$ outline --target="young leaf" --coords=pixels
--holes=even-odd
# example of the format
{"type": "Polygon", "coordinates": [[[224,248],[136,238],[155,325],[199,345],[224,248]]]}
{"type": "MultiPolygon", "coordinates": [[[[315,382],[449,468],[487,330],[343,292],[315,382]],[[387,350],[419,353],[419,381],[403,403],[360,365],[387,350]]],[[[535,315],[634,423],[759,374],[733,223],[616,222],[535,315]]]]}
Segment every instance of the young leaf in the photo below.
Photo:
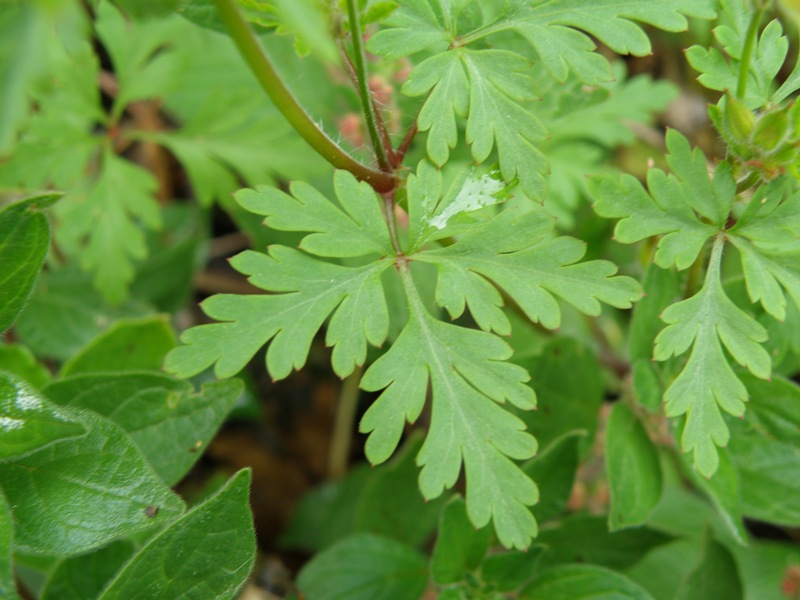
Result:
{"type": "Polygon", "coordinates": [[[425,590],[428,579],[427,565],[424,557],[415,550],[394,540],[369,534],[358,534],[342,541],[315,556],[301,571],[298,578],[298,587],[306,597],[321,600],[332,600],[343,598],[350,600],[371,600],[375,598],[390,598],[398,600],[418,600],[425,590]]]}
{"type": "Polygon", "coordinates": [[[255,560],[255,534],[249,505],[250,469],[245,469],[234,475],[224,487],[209,499],[182,516],[152,538],[119,572],[100,595],[99,600],[169,599],[184,597],[193,597],[211,600],[226,600],[233,597],[249,576],[255,560]]]}
{"type": "Polygon", "coordinates": [[[302,252],[281,246],[272,246],[268,255],[247,251],[234,258],[230,263],[241,272],[250,275],[249,281],[262,289],[284,293],[260,296],[217,295],[203,302],[203,309],[209,316],[224,322],[194,327],[184,332],[181,338],[185,345],[175,349],[166,357],[165,370],[183,377],[194,375],[215,364],[217,377],[230,377],[239,372],[262,346],[271,341],[266,358],[268,370],[274,379],[281,379],[304,364],[313,338],[332,312],[327,341],[334,346],[333,363],[337,374],[343,377],[351,373],[356,364],[364,364],[368,342],[376,346],[382,344],[388,333],[388,311],[379,275],[392,264],[388,261],[376,262],[360,267],[345,267],[315,259],[302,252]]]}
{"type": "Polygon", "coordinates": [[[664,311],[662,318],[668,325],[655,339],[654,358],[659,361],[683,354],[692,348],[687,364],[667,390],[664,397],[667,415],[673,417],[687,414],[681,441],[682,451],[693,451],[696,468],[708,478],[717,470],[718,460],[716,446],[727,446],[729,432],[719,408],[735,416],[744,415],[744,403],[747,399],[747,391],[732,369],[723,351],[723,344],[733,358],[757,376],[765,379],[770,376],[771,364],[770,357],[761,345],[767,338],[766,332],[760,324],[736,306],[726,295],[720,281],[721,258],[724,241],[720,237],[715,242],[703,287],[695,296],[671,306],[664,311]]]}
{"type": "Polygon", "coordinates": [[[94,373],[62,378],[48,386],[44,393],[56,404],[90,409],[112,420],[126,431],[159,476],[170,485],[178,483],[196,461],[200,458],[242,391],[242,384],[236,380],[208,383],[197,393],[189,382],[176,380],[160,373],[133,372],[129,373],[94,373]]]}
{"type": "Polygon", "coordinates": [[[101,546],[116,538],[167,523],[184,511],[183,502],[157,477],[124,431],[107,419],[86,411],[80,412],[61,408],[89,431],[82,437],[58,440],[22,457],[0,462],[0,480],[13,511],[16,528],[15,547],[20,551],[33,554],[66,554],[84,552],[101,546]]]}
{"type": "Polygon", "coordinates": [[[14,576],[13,565],[13,556],[14,526],[10,507],[1,489],[0,490],[0,597],[10,600],[18,600],[14,576]]]}
{"type": "Polygon", "coordinates": [[[53,406],[38,393],[20,379],[4,371],[0,371],[0,460],[12,459],[46,446],[50,443],[82,435],[86,430],[80,421],[53,406]]]}
{"type": "Polygon", "coordinates": [[[487,280],[507,292],[517,303],[531,321],[538,322],[551,330],[560,326],[561,312],[553,295],[559,296],[585,314],[600,315],[600,301],[621,308],[628,308],[642,296],[640,284],[630,277],[615,276],[618,267],[607,261],[578,262],[585,253],[585,244],[573,238],[561,237],[550,239],[551,219],[538,210],[519,213],[509,210],[480,225],[476,225],[451,246],[419,253],[414,259],[435,264],[440,274],[437,289],[437,302],[448,310],[453,318],[460,316],[466,303],[480,327],[485,330],[501,327],[497,333],[508,334],[510,330],[500,315],[495,296],[486,294],[487,280]]]}
{"type": "Polygon", "coordinates": [[[650,194],[629,174],[616,179],[606,176],[590,180],[590,191],[596,199],[595,210],[600,216],[620,219],[615,229],[615,238],[622,243],[633,243],[654,235],[663,235],[657,246],[655,263],[664,269],[674,264],[680,269],[688,268],[696,259],[707,240],[723,227],[731,208],[735,195],[735,184],[729,168],[724,163],[718,167],[713,179],[709,181],[705,157],[699,149],[691,150],[687,140],[674,129],[667,132],[667,144],[670,154],[668,158],[673,174],[669,175],[658,169],[650,169],[647,178],[650,194]],[[712,224],[698,219],[698,214],[707,218],[712,224]]]}
{"type": "Polygon", "coordinates": [[[522,600],[574,600],[578,598],[612,598],[616,600],[653,600],[652,596],[637,584],[622,574],[593,565],[565,565],[548,570],[538,577],[521,591],[518,597],[522,600]]]}
{"type": "Polygon", "coordinates": [[[359,430],[371,434],[366,445],[367,458],[375,464],[386,460],[398,444],[405,422],[418,419],[424,405],[429,381],[433,396],[431,424],[427,439],[416,461],[421,465],[420,487],[425,498],[434,498],[456,483],[463,461],[466,473],[468,513],[475,527],[482,527],[492,519],[503,545],[526,548],[536,531],[536,524],[527,507],[539,500],[536,486],[510,459],[529,459],[536,451],[535,439],[523,431],[524,423],[499,405],[507,400],[524,410],[534,407],[534,392],[523,383],[529,378],[523,369],[504,361],[512,354],[506,343],[490,334],[443,323],[432,318],[425,309],[406,269],[401,273],[410,307],[409,322],[388,352],[369,367],[360,385],[369,392],[386,388],[363,417],[359,430]]]}
{"type": "MultiPolygon", "coordinates": [[[[722,24],[714,28],[714,35],[724,50],[729,60],[716,48],[705,48],[696,45],[687,50],[686,55],[688,62],[701,74],[698,79],[705,87],[720,91],[737,91],[739,74],[748,30],[754,11],[748,0],[722,0],[722,24]]],[[[771,98],[774,88],[774,81],[786,57],[789,44],[778,19],[770,22],[761,32],[753,49],[748,71],[746,95],[743,100],[749,108],[757,108],[765,105],[771,98]]]]}
{"type": "Polygon", "coordinates": [[[616,403],[609,418],[605,435],[606,467],[611,496],[611,505],[609,515],[609,526],[612,530],[644,524],[658,502],[662,492],[662,477],[658,454],[645,429],[630,409],[621,403],[616,403]]]}
{"type": "Polygon", "coordinates": [[[62,378],[67,376],[90,372],[114,371],[156,370],[161,368],[165,356],[176,344],[175,334],[166,317],[161,314],[137,319],[124,319],[118,321],[96,337],[64,364],[59,374],[62,378]]]}
{"type": "Polygon", "coordinates": [[[3,271],[0,275],[0,334],[10,327],[24,307],[33,291],[41,267],[48,252],[50,241],[50,231],[48,219],[41,211],[60,197],[56,194],[43,194],[31,197],[3,208],[0,212],[0,262],[3,266],[3,271]]]}

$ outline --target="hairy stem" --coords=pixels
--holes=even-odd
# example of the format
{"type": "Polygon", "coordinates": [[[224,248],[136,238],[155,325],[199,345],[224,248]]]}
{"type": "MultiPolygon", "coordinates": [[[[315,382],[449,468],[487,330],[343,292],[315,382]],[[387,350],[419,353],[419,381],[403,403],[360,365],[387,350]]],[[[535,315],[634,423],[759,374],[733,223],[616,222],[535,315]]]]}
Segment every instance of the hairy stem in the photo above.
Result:
{"type": "Polygon", "coordinates": [[[328,136],[313,120],[297,100],[281,78],[238,7],[235,0],[215,0],[219,15],[241,54],[272,101],[294,128],[320,155],[337,168],[349,171],[359,179],[368,183],[377,191],[382,193],[394,189],[395,179],[392,174],[374,169],[357,161],[328,136]]]}
{"type": "Polygon", "coordinates": [[[347,469],[354,426],[354,422],[359,396],[359,384],[363,370],[363,366],[356,366],[355,370],[349,376],[344,379],[337,404],[333,431],[329,455],[328,472],[330,479],[339,479],[346,473],[347,469]]]}
{"type": "Polygon", "coordinates": [[[744,99],[747,88],[747,83],[753,51],[757,40],[759,27],[765,8],[761,3],[757,3],[757,7],[752,16],[747,32],[738,76],[737,91],[736,95],[740,99],[744,99]]]}
{"type": "Polygon", "coordinates": [[[362,30],[357,0],[347,0],[347,5],[353,49],[353,57],[356,76],[356,82],[370,138],[380,170],[387,172],[391,171],[389,155],[391,147],[386,147],[380,134],[378,121],[379,117],[375,107],[369,84],[362,30]]]}

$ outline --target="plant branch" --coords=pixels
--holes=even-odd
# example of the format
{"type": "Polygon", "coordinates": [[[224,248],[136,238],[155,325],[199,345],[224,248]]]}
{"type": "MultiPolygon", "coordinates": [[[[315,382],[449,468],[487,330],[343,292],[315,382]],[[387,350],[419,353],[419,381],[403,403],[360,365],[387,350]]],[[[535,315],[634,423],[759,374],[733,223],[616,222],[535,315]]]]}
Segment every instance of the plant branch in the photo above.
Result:
{"type": "Polygon", "coordinates": [[[354,420],[359,397],[359,384],[363,370],[363,366],[356,366],[355,370],[344,379],[337,404],[333,431],[329,455],[328,474],[331,479],[339,479],[346,473],[350,451],[354,420]]]}
{"type": "Polygon", "coordinates": [[[747,83],[752,57],[753,50],[757,40],[759,27],[765,6],[759,3],[752,16],[747,32],[742,54],[742,58],[740,66],[737,87],[737,98],[744,99],[747,87],[747,83]]]}
{"type": "Polygon", "coordinates": [[[370,138],[378,164],[383,172],[391,172],[390,156],[391,146],[386,147],[379,131],[378,116],[369,87],[366,59],[359,11],[356,0],[347,0],[347,5],[353,49],[356,82],[370,138]]]}
{"type": "Polygon", "coordinates": [[[396,163],[395,166],[399,166],[402,162],[414,139],[418,131],[417,119],[415,119],[411,126],[402,140],[394,154],[396,163]]]}
{"type": "MultiPolygon", "coordinates": [[[[374,94],[370,93],[369,97],[376,119],[376,123],[382,146],[388,154],[388,159],[391,167],[396,167],[399,163],[392,148],[391,141],[383,119],[377,107],[374,94]]],[[[347,72],[355,89],[359,90],[359,77],[357,73],[356,68],[350,56],[346,50],[340,39],[337,44],[347,72]]]]}
{"type": "Polygon", "coordinates": [[[236,4],[235,0],[214,0],[220,17],[242,56],[248,64],[261,85],[275,105],[294,128],[320,155],[337,168],[349,171],[359,179],[368,183],[377,191],[383,193],[394,188],[396,181],[392,174],[374,169],[357,161],[328,136],[311,118],[283,81],[236,4]]]}

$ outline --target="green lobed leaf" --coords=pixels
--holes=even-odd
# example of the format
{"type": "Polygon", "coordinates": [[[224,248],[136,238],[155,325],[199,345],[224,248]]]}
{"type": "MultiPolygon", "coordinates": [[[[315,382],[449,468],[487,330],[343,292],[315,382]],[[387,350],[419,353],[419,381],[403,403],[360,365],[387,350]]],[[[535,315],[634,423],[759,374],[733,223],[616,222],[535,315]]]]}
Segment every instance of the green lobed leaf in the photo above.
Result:
{"type": "Polygon", "coordinates": [[[99,334],[63,365],[59,374],[61,378],[73,375],[90,372],[129,371],[155,369],[161,368],[165,356],[176,344],[175,335],[167,317],[163,314],[135,319],[123,319],[114,323],[107,329],[99,334]]]}
{"type": "Polygon", "coordinates": [[[649,593],[624,575],[594,565],[565,565],[546,571],[520,592],[519,598],[523,600],[588,600],[596,598],[607,600],[653,600],[649,593]]]}
{"type": "Polygon", "coordinates": [[[46,10],[36,2],[5,2],[0,17],[0,103],[4,108],[0,115],[0,156],[6,156],[16,143],[16,136],[29,110],[30,85],[40,76],[47,66],[46,38],[49,21],[46,10]]]}
{"type": "Polygon", "coordinates": [[[662,492],[662,475],[657,451],[641,423],[630,409],[623,404],[616,402],[609,417],[605,434],[605,447],[606,469],[610,491],[611,503],[609,514],[609,526],[612,531],[623,528],[637,526],[645,523],[659,500],[662,492]]]}
{"type": "Polygon", "coordinates": [[[367,342],[375,346],[381,345],[388,335],[388,312],[379,274],[392,264],[388,261],[370,263],[361,267],[345,267],[315,259],[302,252],[281,246],[272,246],[268,255],[250,251],[239,254],[230,262],[237,270],[250,276],[249,281],[258,287],[281,294],[250,296],[220,294],[205,300],[202,306],[207,315],[222,322],[194,327],[184,332],[180,339],[185,344],[168,353],[164,369],[181,377],[192,376],[215,364],[217,377],[229,377],[238,373],[261,347],[271,341],[266,357],[267,368],[274,379],[281,379],[304,364],[313,338],[332,312],[326,342],[334,346],[333,361],[335,371],[342,377],[351,373],[357,364],[363,364],[366,359],[367,342]]]}
{"type": "Polygon", "coordinates": [[[526,72],[530,64],[520,55],[503,50],[472,50],[458,48],[451,51],[433,56],[415,67],[402,89],[403,93],[413,97],[427,96],[417,120],[420,131],[429,131],[427,143],[428,154],[432,161],[440,166],[448,160],[449,153],[458,141],[456,115],[467,117],[466,142],[470,144],[473,157],[479,164],[487,159],[496,144],[501,172],[506,182],[517,178],[524,189],[534,197],[543,197],[545,188],[546,161],[538,147],[546,136],[546,131],[537,117],[524,105],[536,98],[532,80],[526,72]]]}
{"type": "Polygon", "coordinates": [[[389,256],[394,254],[386,224],[381,212],[379,200],[368,184],[357,181],[350,172],[338,170],[334,176],[334,190],[341,206],[336,205],[307,183],[295,182],[290,185],[291,196],[274,187],[262,186],[254,190],[242,190],[236,194],[237,201],[249,211],[266,217],[264,221],[269,227],[280,230],[312,232],[304,238],[299,248],[315,255],[329,257],[355,257],[371,254],[389,256]]]}
{"type": "Polygon", "coordinates": [[[176,598],[228,599],[234,596],[237,590],[243,586],[253,567],[255,559],[255,535],[249,503],[251,473],[248,468],[236,473],[215,495],[177,519],[147,542],[125,565],[103,591],[98,600],[170,600],[176,598]]]}
{"type": "MultiPolygon", "coordinates": [[[[108,2],[101,2],[97,8],[94,28],[111,58],[118,87],[110,112],[113,119],[119,118],[127,105],[133,102],[159,97],[180,83],[180,76],[183,65],[183,56],[176,48],[175,40],[185,23],[176,17],[151,19],[142,24],[130,20],[116,7],[108,2]]],[[[162,14],[169,11],[168,3],[176,4],[181,0],[143,1],[124,0],[122,9],[128,11],[132,9],[140,15],[151,11],[153,6],[162,5],[162,14]]]]}
{"type": "Polygon", "coordinates": [[[363,416],[359,430],[370,435],[365,448],[368,459],[373,463],[385,461],[397,446],[406,421],[415,422],[424,406],[429,381],[433,397],[430,430],[416,461],[421,467],[420,487],[425,498],[434,499],[457,481],[463,461],[467,480],[467,505],[470,518],[476,527],[483,527],[493,518],[501,542],[507,546],[525,548],[536,531],[536,524],[527,507],[539,500],[536,486],[510,459],[528,459],[536,450],[536,439],[523,431],[524,423],[499,405],[507,401],[520,408],[529,409],[534,406],[534,393],[524,383],[529,378],[523,369],[505,362],[512,352],[505,342],[490,334],[443,323],[432,318],[423,305],[409,273],[403,269],[402,276],[410,308],[409,322],[389,351],[369,367],[360,385],[367,391],[385,390],[363,416]]]}
{"type": "Polygon", "coordinates": [[[9,328],[24,308],[32,293],[42,265],[49,250],[50,238],[50,230],[48,221],[42,210],[55,202],[61,196],[57,194],[43,194],[30,197],[0,209],[0,262],[3,266],[3,271],[0,275],[0,333],[9,328]]]}
{"type": "Polygon", "coordinates": [[[438,534],[431,558],[430,567],[433,581],[439,585],[453,584],[466,579],[469,573],[476,570],[490,546],[491,538],[491,530],[485,527],[477,529],[472,525],[467,514],[466,504],[461,497],[455,496],[447,503],[440,514],[438,534]]]}
{"type": "MultiPolygon", "coordinates": [[[[800,235],[800,195],[794,194],[782,202],[767,190],[762,208],[754,217],[743,219],[730,230],[729,239],[739,252],[749,297],[753,303],[760,302],[764,309],[777,320],[782,321],[786,318],[787,296],[800,308],[800,251],[790,243],[800,235]]],[[[750,203],[759,203],[758,197],[750,203]]]]}
{"type": "Polygon", "coordinates": [[[710,0],[655,0],[643,5],[635,0],[618,0],[602,2],[587,2],[583,0],[567,0],[526,2],[518,0],[507,3],[503,12],[495,17],[493,11],[487,11],[488,16],[473,29],[463,30],[458,15],[468,3],[442,3],[441,8],[429,0],[416,0],[403,3],[387,22],[392,27],[379,31],[370,41],[369,50],[392,59],[426,50],[442,53],[449,45],[458,47],[497,33],[512,30],[524,37],[534,48],[549,71],[558,81],[563,81],[571,70],[587,84],[610,80],[612,73],[607,61],[595,52],[596,45],[590,36],[597,38],[617,53],[644,56],[651,52],[650,40],[638,23],[648,24],[669,31],[684,31],[688,25],[686,17],[713,18],[715,3],[710,0]]]}
{"type": "Polygon", "coordinates": [[[10,508],[1,488],[0,491],[0,596],[9,600],[19,600],[16,588],[13,567],[14,525],[10,508]]]}
{"type": "Polygon", "coordinates": [[[145,258],[147,250],[143,228],[158,229],[161,224],[160,209],[153,196],[157,186],[156,179],[147,171],[107,149],[103,151],[99,175],[95,180],[67,196],[55,211],[62,222],[55,238],[79,255],[81,268],[93,274],[93,283],[109,302],[118,304],[125,299],[128,287],[135,277],[134,263],[145,258]],[[95,226],[102,221],[103,227],[95,226]]]}
{"type": "Polygon", "coordinates": [[[5,371],[0,371],[0,460],[12,459],[46,447],[52,443],[82,435],[87,431],[81,421],[52,405],[28,384],[19,378],[5,371]]]}
{"type": "Polygon", "coordinates": [[[357,534],[339,542],[315,556],[300,572],[297,582],[299,588],[305,597],[320,600],[330,600],[341,598],[352,600],[371,600],[375,598],[390,598],[398,600],[417,600],[422,596],[428,581],[428,572],[425,558],[415,550],[396,541],[369,534],[357,534]]]}
{"type": "Polygon", "coordinates": [[[242,383],[236,380],[207,383],[197,393],[189,382],[177,380],[157,372],[132,372],[128,373],[91,373],[62,378],[50,384],[44,392],[56,404],[89,409],[108,418],[124,429],[159,476],[169,485],[177,484],[201,456],[242,392],[242,383]]]}
{"type": "Polygon", "coordinates": [[[703,551],[699,563],[684,579],[675,596],[676,600],[704,600],[711,597],[717,597],[735,600],[742,600],[744,596],[739,574],[737,567],[731,554],[726,548],[706,534],[703,551]]]}
{"type": "Polygon", "coordinates": [[[15,547],[25,553],[61,555],[89,551],[119,537],[167,523],[183,512],[184,504],[155,474],[124,431],[107,419],[86,411],[75,411],[61,407],[89,431],[82,437],[58,440],[24,456],[0,463],[0,480],[13,511],[16,528],[15,547]]]}
{"type": "Polygon", "coordinates": [[[615,229],[615,239],[623,243],[633,243],[655,235],[660,235],[654,262],[663,269],[675,264],[680,270],[689,267],[697,258],[708,239],[723,228],[735,196],[735,184],[729,167],[724,162],[718,167],[711,181],[708,176],[705,157],[699,149],[692,151],[687,140],[674,129],[667,132],[668,161],[673,173],[669,175],[658,169],[649,169],[647,177],[649,195],[635,177],[623,175],[618,178],[607,176],[590,179],[590,190],[596,201],[594,208],[600,216],[620,219],[615,229]],[[700,219],[698,215],[706,217],[712,224],[700,219]]]}
{"type": "Polygon", "coordinates": [[[60,560],[50,572],[38,600],[60,600],[66,598],[96,598],[103,589],[108,581],[114,577],[119,570],[134,553],[135,549],[133,544],[127,540],[120,540],[93,552],[60,560]]]}
{"type": "Polygon", "coordinates": [[[554,296],[560,297],[585,314],[596,316],[600,314],[602,302],[621,308],[628,308],[642,296],[641,287],[633,278],[615,275],[618,269],[613,263],[599,260],[579,263],[586,250],[586,244],[569,236],[551,238],[552,220],[539,210],[518,213],[508,209],[482,225],[477,225],[448,247],[420,252],[414,260],[434,263],[439,271],[436,302],[446,308],[453,318],[460,317],[466,304],[479,326],[486,331],[495,328],[499,334],[511,333],[506,320],[500,317],[496,294],[490,295],[487,291],[489,281],[509,294],[530,320],[551,329],[560,327],[561,311],[554,296]]]}
{"type": "Polygon", "coordinates": [[[662,318],[668,325],[655,339],[654,356],[655,360],[665,360],[692,350],[687,364],[666,391],[664,398],[667,416],[673,417],[687,415],[680,444],[684,452],[692,451],[696,468],[709,478],[719,466],[716,446],[726,446],[729,439],[728,428],[723,419],[720,408],[737,417],[744,414],[747,391],[733,370],[723,350],[723,344],[734,360],[762,379],[770,378],[771,358],[761,345],[767,338],[766,332],[760,324],[736,306],[726,295],[720,281],[721,258],[723,245],[722,237],[717,239],[714,247],[703,287],[695,296],[671,306],[664,311],[662,318]]]}
{"type": "MultiPolygon", "coordinates": [[[[747,33],[753,13],[753,9],[747,0],[722,0],[721,24],[714,29],[714,35],[724,51],[724,55],[718,48],[706,48],[696,45],[689,48],[686,53],[687,59],[693,68],[701,73],[697,80],[705,87],[720,91],[737,91],[739,75],[747,33]]],[[[743,100],[750,109],[764,106],[771,98],[774,91],[774,82],[779,71],[785,60],[789,45],[779,21],[777,19],[770,22],[761,32],[753,49],[748,71],[746,95],[743,100]]]]}

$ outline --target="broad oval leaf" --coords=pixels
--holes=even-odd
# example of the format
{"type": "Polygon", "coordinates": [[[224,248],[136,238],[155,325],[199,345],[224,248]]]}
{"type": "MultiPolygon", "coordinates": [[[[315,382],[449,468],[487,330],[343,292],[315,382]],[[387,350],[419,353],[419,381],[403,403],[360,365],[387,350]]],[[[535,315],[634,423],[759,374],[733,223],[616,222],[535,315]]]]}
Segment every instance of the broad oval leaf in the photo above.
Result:
{"type": "Polygon", "coordinates": [[[151,538],[140,551],[133,556],[108,585],[98,600],[172,600],[176,598],[194,598],[206,600],[230,599],[244,583],[253,567],[255,556],[255,534],[249,505],[250,469],[245,469],[234,475],[224,487],[209,499],[170,524],[167,528],[151,538]]]}
{"type": "Polygon", "coordinates": [[[79,420],[52,405],[25,382],[5,371],[0,371],[0,460],[13,458],[41,448],[55,441],[82,435],[86,430],[79,420]]]}
{"type": "Polygon", "coordinates": [[[48,221],[42,210],[56,201],[61,196],[57,194],[44,194],[31,197],[3,208],[0,212],[0,264],[3,268],[0,272],[0,334],[11,326],[27,302],[32,292],[41,267],[49,249],[50,237],[50,230],[48,221]]]}
{"type": "Polygon", "coordinates": [[[17,530],[15,546],[19,551],[35,554],[61,555],[89,551],[119,537],[167,523],[183,512],[184,504],[156,475],[124,431],[109,420],[89,412],[61,408],[89,431],[81,437],[59,440],[27,455],[0,463],[0,480],[13,510],[17,530]]]}

